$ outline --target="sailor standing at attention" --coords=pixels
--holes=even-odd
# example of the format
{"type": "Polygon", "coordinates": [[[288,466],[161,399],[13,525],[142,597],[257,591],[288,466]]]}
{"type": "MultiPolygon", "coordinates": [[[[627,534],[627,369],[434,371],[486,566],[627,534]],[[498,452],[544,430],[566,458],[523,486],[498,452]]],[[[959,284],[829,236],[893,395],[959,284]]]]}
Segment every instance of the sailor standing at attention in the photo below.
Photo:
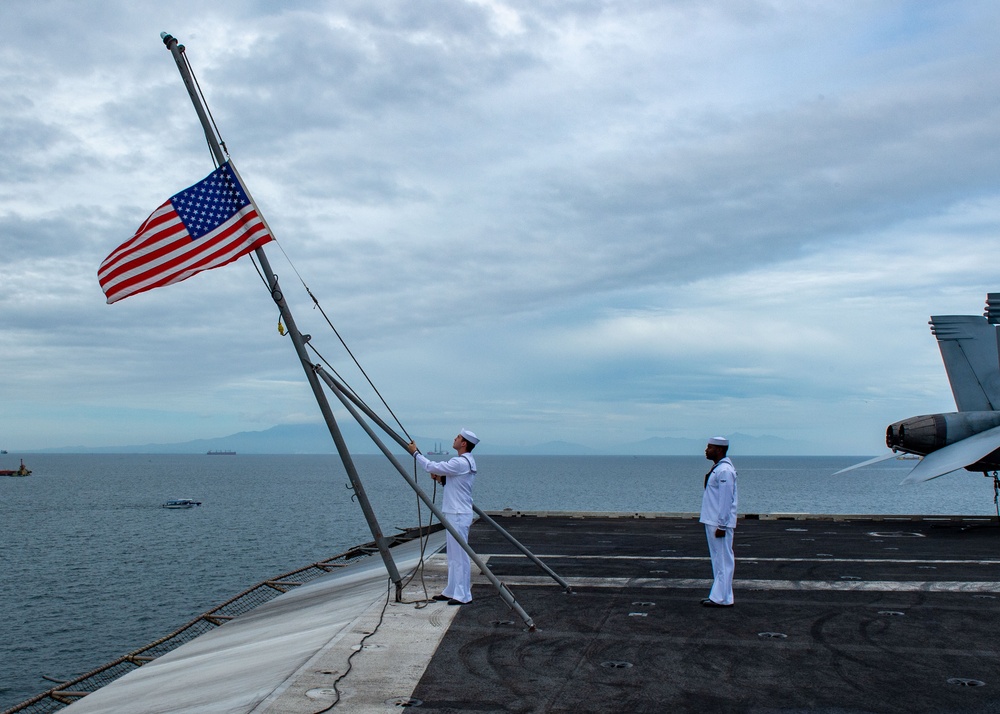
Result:
{"type": "Polygon", "coordinates": [[[712,469],[706,474],[700,520],[705,526],[713,570],[714,582],[708,598],[702,600],[702,605],[708,607],[730,607],[734,604],[733,583],[735,561],[733,547],[734,531],[737,521],[737,473],[731,461],[727,456],[729,445],[728,439],[721,437],[711,437],[705,451],[706,458],[714,462],[712,469]]]}
{"type": "MultiPolygon", "coordinates": [[[[415,443],[411,441],[406,448],[433,479],[443,484],[442,511],[447,519],[462,536],[466,543],[473,518],[473,505],[472,490],[476,475],[476,464],[471,452],[480,439],[472,432],[463,428],[455,438],[452,446],[459,456],[440,462],[431,461],[420,453],[415,443]]],[[[461,605],[471,601],[471,561],[469,555],[448,531],[446,538],[446,549],[448,565],[448,582],[441,594],[434,596],[434,600],[447,600],[449,605],[461,605]]]]}

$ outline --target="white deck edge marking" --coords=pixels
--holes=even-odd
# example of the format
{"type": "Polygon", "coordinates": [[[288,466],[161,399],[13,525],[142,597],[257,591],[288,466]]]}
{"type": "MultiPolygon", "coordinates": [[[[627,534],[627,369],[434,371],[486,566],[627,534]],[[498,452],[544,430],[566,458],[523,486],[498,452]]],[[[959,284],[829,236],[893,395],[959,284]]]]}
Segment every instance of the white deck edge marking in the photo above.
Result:
{"type": "MultiPolygon", "coordinates": [[[[962,559],[902,559],[815,557],[755,557],[744,554],[736,557],[736,563],[769,562],[839,563],[902,564],[946,564],[969,565],[1000,565],[1000,560],[962,559]]],[[[595,559],[608,561],[619,560],[687,561],[710,561],[709,556],[646,556],[547,554],[534,554],[539,558],[571,560],[580,560],[595,559]]],[[[484,558],[508,558],[519,559],[525,556],[512,553],[479,554],[484,558]]]]}
{"type": "MultiPolygon", "coordinates": [[[[853,581],[735,579],[734,590],[831,591],[919,592],[986,593],[1000,593],[1000,582],[986,581],[853,581]]],[[[712,579],[628,578],[563,577],[572,587],[673,589],[711,589],[712,579]]],[[[532,586],[553,585],[558,587],[549,576],[520,576],[502,579],[507,586],[532,586]]],[[[488,584],[487,580],[474,578],[474,584],[488,584]]]]}

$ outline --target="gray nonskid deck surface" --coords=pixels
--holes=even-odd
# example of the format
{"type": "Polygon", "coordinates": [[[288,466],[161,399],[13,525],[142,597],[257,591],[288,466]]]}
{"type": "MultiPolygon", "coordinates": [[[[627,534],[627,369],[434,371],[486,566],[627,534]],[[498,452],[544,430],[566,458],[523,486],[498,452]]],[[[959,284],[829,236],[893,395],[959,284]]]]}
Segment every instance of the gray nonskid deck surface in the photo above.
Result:
{"type": "Polygon", "coordinates": [[[1000,530],[991,519],[851,519],[741,520],[736,535],[736,607],[711,610],[700,605],[711,583],[704,529],[694,518],[494,517],[573,586],[576,594],[567,594],[482,522],[475,525],[470,540],[540,628],[531,634],[485,583],[474,585],[474,602],[461,608],[412,694],[423,712],[513,712],[1000,712],[1000,530]]]}

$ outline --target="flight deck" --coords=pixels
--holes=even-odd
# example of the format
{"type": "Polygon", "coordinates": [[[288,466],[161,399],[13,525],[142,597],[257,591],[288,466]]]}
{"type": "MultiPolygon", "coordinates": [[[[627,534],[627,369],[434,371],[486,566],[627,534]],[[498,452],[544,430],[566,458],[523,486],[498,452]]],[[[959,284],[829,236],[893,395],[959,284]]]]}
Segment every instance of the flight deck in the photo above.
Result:
{"type": "Polygon", "coordinates": [[[702,607],[711,579],[704,528],[695,518],[549,515],[497,516],[497,520],[573,587],[569,595],[480,522],[469,539],[532,617],[539,629],[529,634],[485,585],[476,586],[473,603],[461,607],[411,696],[425,712],[769,712],[792,711],[861,712],[1000,712],[1000,530],[990,518],[742,517],[736,530],[735,607],[725,609],[702,607]]]}
{"type": "Polygon", "coordinates": [[[307,714],[342,711],[362,714],[410,709],[427,712],[900,712],[1000,712],[1000,528],[992,517],[746,515],[736,529],[735,605],[731,608],[703,607],[712,580],[704,528],[693,514],[523,513],[507,511],[489,514],[560,577],[568,590],[526,557],[484,519],[474,523],[469,542],[532,620],[533,629],[509,607],[483,575],[474,575],[473,602],[459,607],[429,600],[446,582],[443,531],[391,549],[406,581],[398,603],[380,558],[368,557],[294,589],[144,665],[68,706],[70,713],[133,711],[202,713],[307,714]]]}

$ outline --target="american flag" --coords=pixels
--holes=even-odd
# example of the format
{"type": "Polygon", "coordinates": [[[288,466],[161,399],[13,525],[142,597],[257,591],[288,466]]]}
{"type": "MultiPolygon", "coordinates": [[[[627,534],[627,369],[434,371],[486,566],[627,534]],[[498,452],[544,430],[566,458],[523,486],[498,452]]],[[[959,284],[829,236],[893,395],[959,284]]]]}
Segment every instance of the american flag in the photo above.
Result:
{"type": "Polygon", "coordinates": [[[201,271],[222,266],[267,243],[272,238],[228,161],[199,183],[171,197],[147,218],[133,237],[121,245],[102,262],[98,274],[99,281],[109,304],[134,294],[181,281],[201,271]]]}

